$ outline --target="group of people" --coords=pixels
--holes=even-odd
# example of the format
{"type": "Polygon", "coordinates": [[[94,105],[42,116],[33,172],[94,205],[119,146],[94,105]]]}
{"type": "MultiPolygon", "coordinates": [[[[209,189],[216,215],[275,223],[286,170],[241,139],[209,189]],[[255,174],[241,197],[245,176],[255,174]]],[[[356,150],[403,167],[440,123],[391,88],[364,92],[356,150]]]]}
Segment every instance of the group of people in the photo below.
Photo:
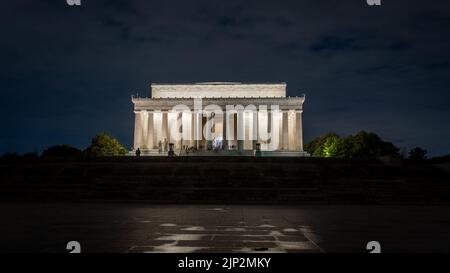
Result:
{"type": "MultiPolygon", "coordinates": [[[[165,153],[169,151],[169,142],[165,137],[164,141],[161,141],[161,139],[158,143],[158,153],[160,154],[164,152],[165,153]]],[[[139,149],[138,147],[135,151],[136,156],[139,157],[140,157],[141,153],[140,147],[139,149]]]]}
{"type": "Polygon", "coordinates": [[[158,153],[161,154],[163,152],[168,152],[169,142],[165,137],[164,140],[164,141],[159,140],[158,145],[158,153]]]}
{"type": "MultiPolygon", "coordinates": [[[[159,140],[158,145],[158,153],[160,154],[165,153],[169,153],[169,146],[174,144],[170,144],[166,137],[163,141],[159,140]]],[[[213,139],[212,144],[212,148],[215,150],[222,149],[223,141],[222,137],[217,137],[213,139]]],[[[198,150],[196,147],[189,146],[187,145],[183,145],[182,149],[184,150],[185,154],[187,154],[195,152],[198,150]]],[[[137,157],[141,156],[141,151],[138,147],[135,152],[137,157]]],[[[201,149],[202,151],[203,147],[201,144],[199,147],[200,151],[201,149]]],[[[174,151],[171,152],[174,153],[174,151]]]]}

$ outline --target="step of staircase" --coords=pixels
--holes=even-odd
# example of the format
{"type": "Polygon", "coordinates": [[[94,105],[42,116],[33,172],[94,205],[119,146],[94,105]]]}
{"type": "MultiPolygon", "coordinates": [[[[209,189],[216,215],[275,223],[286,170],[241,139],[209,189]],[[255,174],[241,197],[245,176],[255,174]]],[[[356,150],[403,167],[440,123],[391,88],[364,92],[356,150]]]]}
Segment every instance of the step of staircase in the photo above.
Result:
{"type": "Polygon", "coordinates": [[[81,200],[140,201],[160,203],[207,202],[243,203],[318,204],[450,204],[450,174],[432,166],[386,166],[381,163],[292,157],[283,158],[257,157],[228,157],[220,156],[161,158],[137,158],[133,157],[107,158],[101,160],[68,162],[43,160],[29,163],[0,163],[0,200],[59,200],[72,201],[81,200]]]}

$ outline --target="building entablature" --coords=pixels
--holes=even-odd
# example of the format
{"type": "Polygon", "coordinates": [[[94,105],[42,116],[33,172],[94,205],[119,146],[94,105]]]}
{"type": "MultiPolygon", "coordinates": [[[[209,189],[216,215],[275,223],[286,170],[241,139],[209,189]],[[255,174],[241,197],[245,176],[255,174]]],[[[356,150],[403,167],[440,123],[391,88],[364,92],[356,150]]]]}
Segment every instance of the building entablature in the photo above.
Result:
{"type": "MultiPolygon", "coordinates": [[[[299,97],[262,98],[203,98],[201,99],[203,107],[209,105],[217,105],[225,110],[227,105],[231,105],[233,106],[240,105],[244,106],[253,105],[259,108],[261,106],[267,106],[268,110],[273,105],[278,105],[280,110],[302,110],[305,97],[304,95],[299,97]]],[[[133,97],[132,100],[135,110],[169,110],[178,105],[185,105],[193,110],[194,108],[194,103],[196,99],[192,98],[141,98],[133,97]]]]}

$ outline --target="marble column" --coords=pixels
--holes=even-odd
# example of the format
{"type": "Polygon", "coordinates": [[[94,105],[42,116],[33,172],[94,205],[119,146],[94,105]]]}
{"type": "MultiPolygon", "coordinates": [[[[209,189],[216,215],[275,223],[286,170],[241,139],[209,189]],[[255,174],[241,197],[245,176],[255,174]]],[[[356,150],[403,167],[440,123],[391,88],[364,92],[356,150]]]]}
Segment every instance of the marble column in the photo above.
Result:
{"type": "Polygon", "coordinates": [[[203,131],[202,120],[202,113],[199,111],[198,111],[194,113],[194,126],[195,130],[194,131],[195,143],[195,147],[200,150],[200,146],[202,138],[203,131]]]}
{"type": "Polygon", "coordinates": [[[287,150],[289,149],[288,140],[289,140],[288,135],[288,112],[287,110],[283,110],[282,113],[282,139],[281,137],[282,144],[282,148],[283,150],[287,150]]]}
{"type": "Polygon", "coordinates": [[[184,146],[188,146],[189,148],[191,141],[191,135],[192,127],[191,129],[192,117],[191,112],[187,111],[183,111],[185,112],[181,113],[182,117],[182,141],[181,145],[184,146]]]}
{"type": "Polygon", "coordinates": [[[244,134],[245,138],[244,143],[244,150],[251,150],[252,148],[252,142],[251,138],[252,134],[252,127],[253,129],[252,122],[253,118],[251,114],[247,111],[244,111],[244,134]]]}
{"type": "Polygon", "coordinates": [[[212,143],[213,135],[212,131],[214,127],[214,118],[212,112],[209,112],[208,111],[206,121],[207,119],[205,130],[206,128],[206,144],[207,142],[206,146],[207,150],[212,149],[212,143]]]}
{"type": "Polygon", "coordinates": [[[270,121],[269,112],[266,110],[259,110],[258,113],[258,142],[262,143],[261,144],[261,145],[266,144],[269,142],[270,137],[269,119],[270,121]]]}
{"type": "Polygon", "coordinates": [[[135,120],[134,139],[133,150],[136,150],[137,148],[141,148],[142,138],[142,125],[141,121],[142,119],[142,115],[141,111],[134,111],[135,115],[135,120]]]}
{"type": "Polygon", "coordinates": [[[278,141],[279,139],[278,146],[278,150],[282,150],[283,148],[283,113],[281,109],[278,113],[278,141]]]}
{"type": "Polygon", "coordinates": [[[296,137],[297,141],[297,149],[301,151],[303,151],[303,135],[302,118],[302,114],[303,110],[298,110],[300,111],[296,111],[296,125],[297,131],[296,129],[297,135],[296,137]]]}
{"type": "Polygon", "coordinates": [[[191,113],[191,122],[190,126],[191,130],[190,142],[189,146],[192,147],[196,147],[195,132],[196,129],[195,124],[195,120],[196,120],[195,116],[195,112],[193,110],[191,113]]]}
{"type": "Polygon", "coordinates": [[[175,120],[174,121],[176,129],[176,132],[179,137],[178,136],[174,137],[175,139],[177,149],[181,149],[184,144],[185,146],[185,141],[183,136],[183,132],[185,129],[183,123],[183,113],[179,112],[176,112],[174,115],[175,120]]]}
{"type": "Polygon", "coordinates": [[[292,151],[297,149],[297,143],[296,120],[296,115],[295,110],[289,110],[288,113],[288,148],[291,152],[292,151]]]}
{"type": "Polygon", "coordinates": [[[175,111],[169,111],[168,114],[168,137],[169,143],[173,143],[176,150],[180,148],[180,143],[181,143],[180,139],[177,139],[177,133],[179,133],[179,128],[180,128],[178,123],[179,121],[179,115],[181,114],[175,111]]]}
{"type": "Polygon", "coordinates": [[[244,150],[245,129],[245,117],[244,113],[246,113],[242,110],[238,110],[237,115],[237,123],[236,127],[237,131],[237,149],[240,151],[244,150]]]}
{"type": "Polygon", "coordinates": [[[144,111],[142,118],[142,146],[145,150],[146,149],[148,148],[147,143],[148,145],[148,112],[146,111],[144,111]]]}
{"type": "Polygon", "coordinates": [[[228,118],[228,113],[225,111],[223,111],[222,116],[223,116],[222,123],[222,139],[223,137],[222,147],[224,150],[228,150],[228,139],[229,139],[228,135],[228,131],[227,129],[229,117],[228,118]]]}
{"type": "Polygon", "coordinates": [[[282,112],[278,110],[274,111],[270,111],[269,116],[270,114],[270,121],[269,125],[271,134],[270,145],[268,146],[269,150],[280,150],[282,146],[282,137],[281,139],[282,131],[282,127],[281,129],[282,121],[282,112]]]}
{"type": "Polygon", "coordinates": [[[155,110],[153,113],[153,130],[154,138],[153,136],[154,143],[153,143],[155,148],[156,146],[158,149],[159,141],[163,142],[162,131],[162,112],[159,110],[155,110]]]}
{"type": "Polygon", "coordinates": [[[252,128],[252,134],[251,138],[252,142],[252,150],[256,150],[256,144],[258,141],[258,120],[259,122],[258,115],[258,111],[254,111],[250,114],[252,115],[252,120],[251,124],[252,128]]]}
{"type": "Polygon", "coordinates": [[[146,145],[147,149],[153,149],[154,147],[154,115],[153,111],[147,111],[148,118],[147,127],[147,140],[146,145]]]}
{"type": "Polygon", "coordinates": [[[162,137],[161,141],[162,141],[164,147],[164,140],[165,138],[168,142],[169,140],[169,135],[168,112],[167,110],[163,110],[162,113],[162,137]]]}

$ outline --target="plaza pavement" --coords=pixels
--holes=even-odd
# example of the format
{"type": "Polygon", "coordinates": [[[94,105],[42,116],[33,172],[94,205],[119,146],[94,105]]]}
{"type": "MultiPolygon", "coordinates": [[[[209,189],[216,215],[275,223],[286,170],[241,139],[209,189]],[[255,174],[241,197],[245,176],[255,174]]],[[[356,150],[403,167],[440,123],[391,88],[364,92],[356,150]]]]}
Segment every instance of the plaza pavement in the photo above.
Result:
{"type": "Polygon", "coordinates": [[[65,249],[68,241],[80,241],[82,252],[184,252],[293,252],[297,253],[346,252],[368,252],[365,245],[370,241],[379,241],[383,252],[450,252],[450,206],[340,206],[336,205],[306,206],[246,205],[169,205],[98,203],[80,204],[50,203],[46,204],[30,203],[18,204],[0,204],[0,252],[69,252],[65,249]]]}

